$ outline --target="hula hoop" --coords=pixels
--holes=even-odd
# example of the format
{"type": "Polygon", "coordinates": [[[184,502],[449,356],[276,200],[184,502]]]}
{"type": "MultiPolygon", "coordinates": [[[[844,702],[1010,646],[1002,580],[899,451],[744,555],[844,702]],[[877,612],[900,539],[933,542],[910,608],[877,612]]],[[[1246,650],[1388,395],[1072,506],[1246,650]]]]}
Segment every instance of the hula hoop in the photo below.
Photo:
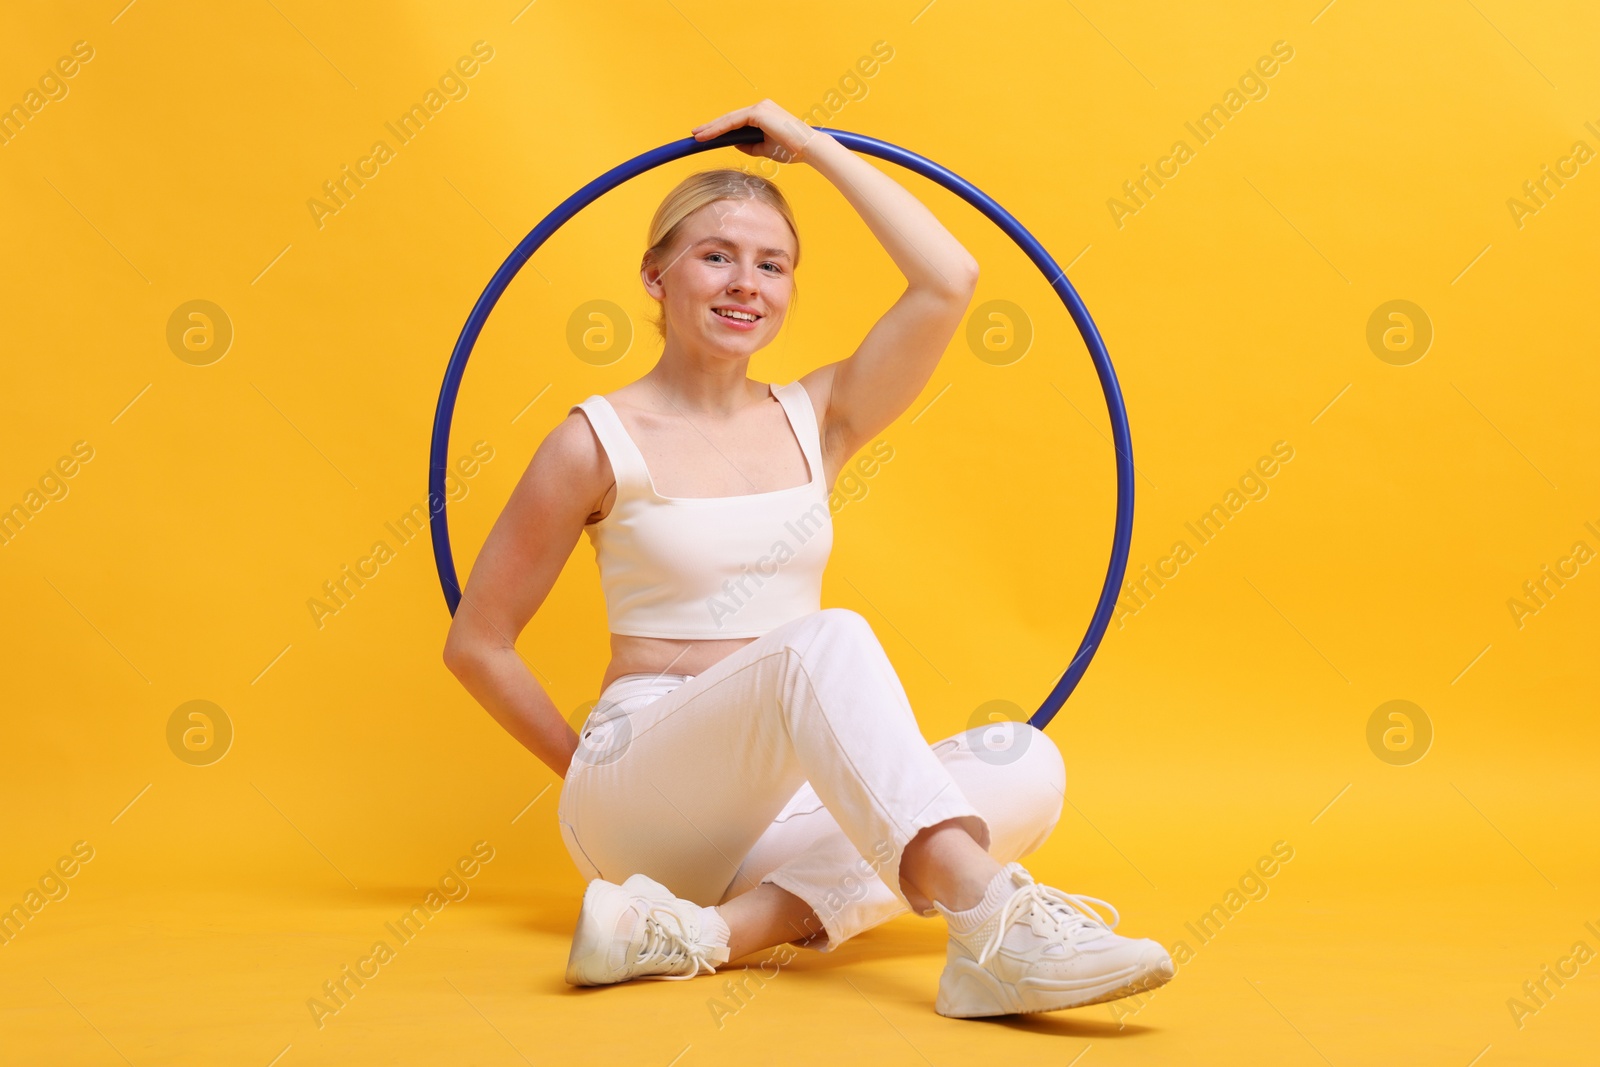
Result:
{"type": "MultiPolygon", "coordinates": [[[[879,140],[846,131],[817,127],[852,150],[898,164],[948,189],[979,210],[1011,238],[1035,264],[1065,305],[1088,349],[1104,393],[1116,452],[1117,502],[1113,542],[1105,580],[1090,623],[1076,654],[1028,723],[1043,730],[1075,688],[1091,660],[1110,621],[1124,575],[1131,542],[1134,495],[1134,472],[1126,409],[1110,358],[1091,316],[1065,274],[1039,242],[997,202],[949,170],[913,152],[879,140]]],[[[448,445],[455,404],[468,359],[488,317],[509,284],[534,253],[558,229],[592,201],[630,179],[669,162],[714,149],[761,141],[765,135],[759,128],[746,126],[703,142],[689,137],[638,155],[596,178],[558,205],[512,251],[484,289],[464,324],[447,367],[436,408],[430,448],[429,499],[440,504],[431,514],[430,527],[435,560],[448,609],[454,616],[461,596],[449,538],[444,478],[448,468],[448,445]]]]}

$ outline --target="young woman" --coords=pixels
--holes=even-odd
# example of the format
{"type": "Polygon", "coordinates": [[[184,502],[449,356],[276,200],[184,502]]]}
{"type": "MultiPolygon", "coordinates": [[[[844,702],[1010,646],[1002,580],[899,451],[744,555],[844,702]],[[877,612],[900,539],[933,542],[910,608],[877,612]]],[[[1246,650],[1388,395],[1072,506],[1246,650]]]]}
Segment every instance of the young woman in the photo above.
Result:
{"type": "Polygon", "coordinates": [[[637,381],[574,405],[538,448],[476,560],[444,649],[446,665],[501,724],[564,779],[557,815],[570,856],[587,881],[566,974],[574,986],[693,976],[784,941],[824,951],[907,910],[946,918],[950,938],[935,1010],[955,1018],[1046,1011],[1108,1001],[1160,985],[1174,974],[1169,954],[1154,940],[1119,937],[1111,905],[1037,884],[1016,860],[1044,843],[1062,811],[1065,769],[1055,744],[1029,724],[1013,724],[1009,747],[985,747],[981,727],[927,745],[889,658],[862,614],[820,604],[821,577],[832,542],[830,487],[843,466],[919,396],[970,303],[978,264],[907,189],[767,99],[693,129],[701,141],[749,124],[765,131],[744,153],[816,167],[858,211],[908,281],[905,291],[849,356],[780,386],[750,380],[749,359],[776,337],[795,295],[800,239],[786,199],[768,180],[730,168],[693,174],[669,194],[653,217],[640,278],[660,309],[661,359],[637,381]],[[595,547],[610,628],[611,659],[580,739],[520,660],[513,643],[548,593],[584,529],[595,547]],[[1087,902],[1112,911],[1109,925],[1087,902]]]}

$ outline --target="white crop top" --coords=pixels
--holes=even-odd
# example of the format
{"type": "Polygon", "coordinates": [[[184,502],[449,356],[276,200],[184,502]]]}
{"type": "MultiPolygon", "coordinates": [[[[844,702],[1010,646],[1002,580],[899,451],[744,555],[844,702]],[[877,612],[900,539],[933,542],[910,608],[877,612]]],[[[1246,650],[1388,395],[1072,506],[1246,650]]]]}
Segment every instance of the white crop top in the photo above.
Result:
{"type": "Polygon", "coordinates": [[[680,498],[659,495],[640,451],[607,400],[596,393],[568,410],[583,409],[608,456],[616,481],[616,498],[605,518],[585,527],[597,557],[610,632],[631,636],[704,639],[757,637],[790,620],[820,610],[822,576],[834,541],[828,490],[824,477],[818,423],[805,386],[798,381],[769,387],[780,403],[811,471],[811,480],[802,485],[769,492],[720,497],[680,498]]]}

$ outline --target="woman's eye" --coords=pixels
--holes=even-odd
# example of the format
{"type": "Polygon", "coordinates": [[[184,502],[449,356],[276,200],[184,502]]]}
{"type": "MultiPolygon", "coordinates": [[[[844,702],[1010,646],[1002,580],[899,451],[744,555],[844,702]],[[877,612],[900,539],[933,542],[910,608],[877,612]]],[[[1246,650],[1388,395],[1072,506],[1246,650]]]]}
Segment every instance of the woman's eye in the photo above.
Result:
{"type": "MultiPolygon", "coordinates": [[[[769,261],[762,264],[765,267],[772,267],[774,273],[782,273],[782,265],[769,261]]],[[[726,260],[727,256],[723,253],[716,252],[707,254],[706,259],[709,260],[713,257],[718,257],[726,260]]]]}

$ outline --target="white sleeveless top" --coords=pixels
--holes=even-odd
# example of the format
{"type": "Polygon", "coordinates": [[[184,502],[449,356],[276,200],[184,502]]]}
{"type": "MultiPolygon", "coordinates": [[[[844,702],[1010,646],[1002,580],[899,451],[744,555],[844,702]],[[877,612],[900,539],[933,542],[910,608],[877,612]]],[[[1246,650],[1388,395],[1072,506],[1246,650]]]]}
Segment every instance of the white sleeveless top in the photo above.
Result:
{"type": "Polygon", "coordinates": [[[769,388],[780,403],[811,470],[811,480],[799,486],[769,492],[722,497],[670,498],[657,493],[642,454],[607,400],[598,394],[570,407],[584,411],[608,456],[616,481],[616,498],[605,518],[585,527],[596,554],[611,633],[631,636],[704,639],[757,637],[790,620],[820,610],[822,576],[834,541],[828,488],[825,484],[818,423],[806,388],[798,380],[769,388]]]}

